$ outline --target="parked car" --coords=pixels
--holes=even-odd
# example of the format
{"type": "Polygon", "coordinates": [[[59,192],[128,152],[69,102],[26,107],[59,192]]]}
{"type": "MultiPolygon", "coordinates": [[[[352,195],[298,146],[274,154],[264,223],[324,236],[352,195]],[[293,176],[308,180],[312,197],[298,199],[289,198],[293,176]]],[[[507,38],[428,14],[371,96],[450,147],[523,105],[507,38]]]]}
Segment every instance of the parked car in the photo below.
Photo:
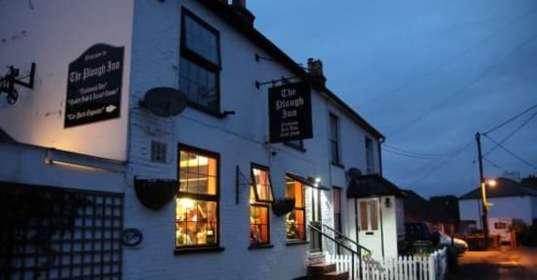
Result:
{"type": "Polygon", "coordinates": [[[420,241],[430,241],[432,236],[430,231],[428,227],[425,223],[405,223],[405,232],[406,240],[411,242],[420,241]]]}
{"type": "Polygon", "coordinates": [[[438,234],[439,241],[440,245],[449,246],[454,245],[452,246],[456,247],[459,253],[462,253],[468,250],[468,246],[467,242],[461,239],[457,238],[453,238],[450,236],[441,231],[438,231],[433,234],[438,234]]]}

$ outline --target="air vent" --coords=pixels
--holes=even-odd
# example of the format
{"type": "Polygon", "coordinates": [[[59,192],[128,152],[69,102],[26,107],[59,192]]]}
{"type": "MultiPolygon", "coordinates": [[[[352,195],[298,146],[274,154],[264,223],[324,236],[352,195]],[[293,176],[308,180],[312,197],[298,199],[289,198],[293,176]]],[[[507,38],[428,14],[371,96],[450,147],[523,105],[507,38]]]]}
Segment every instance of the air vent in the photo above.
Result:
{"type": "Polygon", "coordinates": [[[156,141],[152,141],[151,144],[151,161],[154,162],[162,163],[166,163],[167,157],[166,158],[167,152],[167,145],[164,143],[156,141]]]}

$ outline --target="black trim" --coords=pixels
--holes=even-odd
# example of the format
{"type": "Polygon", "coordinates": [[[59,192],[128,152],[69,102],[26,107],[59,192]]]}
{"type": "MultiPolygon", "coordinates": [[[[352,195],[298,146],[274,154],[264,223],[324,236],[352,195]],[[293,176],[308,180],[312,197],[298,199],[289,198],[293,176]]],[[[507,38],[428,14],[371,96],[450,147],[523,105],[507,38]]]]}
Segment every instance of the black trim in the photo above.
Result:
{"type": "Polygon", "coordinates": [[[305,240],[290,240],[286,242],[286,246],[290,246],[305,245],[309,244],[309,241],[305,240]]]}
{"type": "MultiPolygon", "coordinates": [[[[212,115],[218,118],[222,118],[224,117],[221,111],[221,100],[220,77],[220,73],[222,69],[221,62],[221,53],[220,34],[218,30],[213,27],[189,10],[183,7],[181,9],[180,47],[180,51],[179,60],[183,58],[216,75],[215,88],[217,100],[216,110],[210,108],[202,105],[191,100],[188,100],[188,105],[193,108],[205,113],[212,115]],[[188,17],[192,19],[216,36],[217,44],[217,51],[218,59],[217,64],[208,60],[194,51],[187,48],[185,38],[186,31],[185,28],[185,17],[188,17]]],[[[180,76],[180,72],[178,75],[180,84],[180,76]]],[[[179,67],[181,67],[181,62],[179,61],[179,67]]]]}
{"type": "Polygon", "coordinates": [[[195,254],[200,253],[215,253],[224,251],[226,249],[223,247],[194,247],[192,248],[184,248],[178,249],[178,248],[174,250],[174,254],[177,255],[195,254]]]}
{"type": "Polygon", "coordinates": [[[268,249],[272,248],[275,246],[269,243],[267,244],[253,244],[248,247],[249,250],[268,249]]]}
{"type": "MultiPolygon", "coordinates": [[[[221,193],[220,174],[221,162],[219,153],[214,152],[191,146],[183,143],[179,143],[177,149],[177,182],[178,188],[177,198],[190,198],[196,200],[209,201],[216,202],[217,208],[217,221],[216,230],[217,240],[215,245],[206,245],[184,246],[178,247],[176,244],[177,240],[174,237],[175,249],[175,253],[178,254],[178,251],[203,251],[205,249],[211,249],[220,248],[221,234],[221,227],[220,210],[221,206],[220,193],[221,193]],[[193,152],[200,155],[216,159],[216,194],[213,195],[209,194],[201,194],[185,192],[180,192],[180,152],[182,151],[193,152]]],[[[174,223],[174,228],[176,227],[177,219],[174,223]]],[[[205,250],[206,251],[212,251],[210,250],[205,250]]]]}

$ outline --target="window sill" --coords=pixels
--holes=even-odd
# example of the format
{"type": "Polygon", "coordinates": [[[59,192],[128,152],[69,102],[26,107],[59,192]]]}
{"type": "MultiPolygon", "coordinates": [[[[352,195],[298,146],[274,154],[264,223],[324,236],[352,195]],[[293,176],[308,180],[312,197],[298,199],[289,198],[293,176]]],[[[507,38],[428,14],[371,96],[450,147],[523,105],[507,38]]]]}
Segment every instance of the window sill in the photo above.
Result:
{"type": "Polygon", "coordinates": [[[286,243],[286,246],[290,246],[303,245],[309,244],[309,242],[305,240],[291,240],[286,243]]]}
{"type": "Polygon", "coordinates": [[[207,114],[219,119],[223,119],[226,118],[226,115],[220,112],[215,111],[202,106],[197,104],[198,103],[190,102],[189,100],[188,105],[189,107],[196,110],[207,114]]]}
{"type": "Polygon", "coordinates": [[[200,247],[198,248],[176,248],[174,252],[175,255],[196,254],[197,253],[212,253],[221,252],[225,250],[225,248],[223,247],[200,247]]]}
{"type": "Polygon", "coordinates": [[[331,162],[331,165],[344,169],[345,169],[345,166],[343,164],[335,162],[331,162]]]}
{"type": "Polygon", "coordinates": [[[255,245],[251,245],[247,248],[250,250],[267,249],[273,248],[275,246],[271,244],[257,244],[255,245]]]}

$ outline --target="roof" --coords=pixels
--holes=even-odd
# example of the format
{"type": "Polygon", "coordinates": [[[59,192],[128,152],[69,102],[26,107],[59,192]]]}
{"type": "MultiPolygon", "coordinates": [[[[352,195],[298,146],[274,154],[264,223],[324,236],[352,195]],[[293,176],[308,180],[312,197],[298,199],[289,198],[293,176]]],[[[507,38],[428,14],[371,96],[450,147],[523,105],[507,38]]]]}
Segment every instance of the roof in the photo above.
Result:
{"type": "MultiPolygon", "coordinates": [[[[241,17],[234,8],[223,1],[209,0],[198,0],[203,5],[233,27],[237,31],[241,33],[251,41],[270,55],[279,63],[285,66],[296,76],[304,79],[308,79],[308,73],[291,58],[255,28],[252,23],[251,25],[241,17]]],[[[378,139],[384,139],[385,137],[347,104],[327,88],[323,86],[321,90],[332,101],[346,112],[349,117],[374,137],[378,139]]]]}
{"type": "Polygon", "coordinates": [[[405,197],[404,193],[395,185],[383,177],[377,174],[370,175],[363,175],[356,178],[351,179],[347,189],[347,198],[360,198],[382,196],[388,195],[392,195],[400,197],[405,197]]]}
{"type": "MultiPolygon", "coordinates": [[[[504,197],[527,196],[537,196],[537,190],[525,186],[513,180],[506,178],[501,177],[497,179],[496,178],[497,184],[495,187],[487,187],[487,198],[498,197],[504,197]]],[[[481,198],[481,191],[479,187],[463,195],[458,199],[462,200],[479,199],[481,198]]]]}
{"type": "Polygon", "coordinates": [[[0,129],[0,143],[15,143],[16,141],[6,132],[1,128],[0,129]]]}
{"type": "Polygon", "coordinates": [[[429,206],[429,202],[424,198],[415,192],[411,190],[401,190],[405,195],[404,199],[404,203],[405,221],[414,222],[422,222],[427,221],[428,217],[427,214],[427,210],[429,206]]]}
{"type": "Polygon", "coordinates": [[[460,216],[458,200],[456,196],[448,195],[443,196],[435,196],[430,198],[429,203],[429,211],[428,209],[429,217],[429,221],[434,222],[456,222],[460,220],[460,216]]]}

